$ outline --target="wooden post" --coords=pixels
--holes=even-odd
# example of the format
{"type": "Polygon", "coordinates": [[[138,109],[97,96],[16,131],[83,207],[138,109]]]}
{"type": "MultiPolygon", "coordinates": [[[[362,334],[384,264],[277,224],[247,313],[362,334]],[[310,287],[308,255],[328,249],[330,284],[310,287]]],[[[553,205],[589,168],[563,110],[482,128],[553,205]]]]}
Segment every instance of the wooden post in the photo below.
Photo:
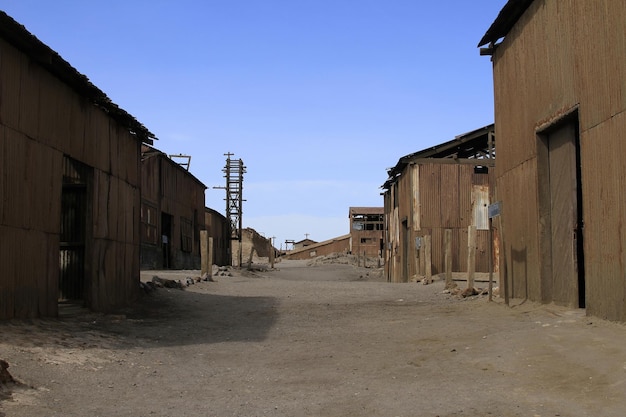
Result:
{"type": "Polygon", "coordinates": [[[467,284],[468,288],[474,288],[475,267],[476,245],[476,228],[473,224],[468,227],[468,247],[467,270],[467,284]]]}
{"type": "Polygon", "coordinates": [[[254,244],[251,248],[249,257],[248,262],[247,269],[250,270],[251,270],[253,257],[254,251],[254,244]]]}
{"type": "Polygon", "coordinates": [[[493,218],[489,217],[489,246],[488,244],[489,250],[489,254],[488,258],[489,266],[489,274],[488,295],[488,300],[492,302],[493,279],[493,236],[492,223],[492,219],[493,218]]]}
{"type": "Polygon", "coordinates": [[[424,257],[424,262],[425,274],[426,282],[430,283],[432,279],[432,270],[431,247],[431,235],[427,235],[423,237],[424,257]]]}
{"type": "Polygon", "coordinates": [[[200,241],[201,263],[201,276],[203,276],[211,270],[211,264],[209,258],[209,239],[207,230],[200,230],[200,241]]]}
{"type": "Polygon", "coordinates": [[[363,267],[366,268],[367,266],[367,261],[366,252],[364,249],[363,254],[363,267]]]}
{"type": "Polygon", "coordinates": [[[500,230],[499,229],[500,237],[500,261],[502,266],[499,271],[500,291],[501,295],[504,292],[505,304],[509,306],[509,297],[508,280],[507,271],[508,273],[507,264],[505,238],[504,222],[503,221],[504,205],[502,204],[501,210],[501,214],[498,219],[500,230]]]}
{"type": "Polygon", "coordinates": [[[445,260],[445,288],[450,289],[454,287],[452,276],[452,229],[445,229],[444,234],[445,260]]]}
{"type": "Polygon", "coordinates": [[[416,273],[421,276],[425,276],[425,259],[424,246],[425,248],[424,241],[425,237],[423,236],[421,237],[420,238],[420,246],[418,250],[418,269],[416,273]]]}
{"type": "Polygon", "coordinates": [[[211,277],[212,279],[213,263],[214,262],[213,255],[213,238],[209,236],[208,241],[208,268],[207,272],[209,280],[211,277]]]}
{"type": "Polygon", "coordinates": [[[269,245],[270,247],[269,254],[270,266],[272,270],[274,267],[274,261],[275,253],[272,241],[273,238],[269,238],[269,245]]]}

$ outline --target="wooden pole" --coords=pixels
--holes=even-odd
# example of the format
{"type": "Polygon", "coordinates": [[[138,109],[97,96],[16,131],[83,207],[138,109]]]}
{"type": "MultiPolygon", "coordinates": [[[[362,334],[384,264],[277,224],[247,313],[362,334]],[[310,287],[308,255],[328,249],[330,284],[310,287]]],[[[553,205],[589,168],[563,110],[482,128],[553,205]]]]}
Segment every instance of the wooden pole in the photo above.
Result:
{"type": "Polygon", "coordinates": [[[468,227],[468,247],[467,270],[467,288],[474,288],[475,272],[476,241],[476,228],[473,224],[468,227]]]}
{"type": "Polygon", "coordinates": [[[423,236],[421,237],[420,238],[420,246],[418,250],[418,269],[416,273],[421,276],[425,276],[425,254],[424,247],[425,249],[424,241],[425,237],[423,236]]]}
{"type": "Polygon", "coordinates": [[[450,289],[454,287],[452,277],[452,229],[445,229],[444,234],[445,260],[445,288],[450,289]]]}
{"type": "Polygon", "coordinates": [[[503,218],[504,208],[504,203],[501,206],[501,213],[498,219],[500,230],[500,257],[501,267],[499,273],[499,279],[501,288],[500,293],[504,293],[505,303],[507,305],[509,305],[509,297],[508,280],[507,271],[508,273],[507,264],[506,252],[505,239],[505,234],[503,218]]]}
{"type": "Polygon", "coordinates": [[[430,283],[432,279],[432,270],[431,247],[432,243],[431,239],[431,235],[427,235],[422,239],[424,239],[423,243],[424,249],[424,260],[425,274],[426,282],[430,283]]]}
{"type": "Polygon", "coordinates": [[[489,221],[489,254],[488,258],[489,266],[489,273],[488,294],[488,300],[492,302],[493,279],[493,236],[492,223],[492,219],[490,216],[489,221]]]}
{"type": "Polygon", "coordinates": [[[205,230],[200,230],[200,241],[201,263],[201,276],[204,276],[204,274],[209,273],[210,269],[209,256],[209,251],[208,247],[209,245],[209,241],[208,232],[205,230]]]}
{"type": "Polygon", "coordinates": [[[253,257],[254,251],[254,244],[251,248],[249,257],[247,267],[248,270],[251,270],[253,257]]]}
{"type": "Polygon", "coordinates": [[[208,268],[207,272],[209,280],[211,278],[212,278],[213,265],[214,261],[213,256],[213,238],[209,236],[208,241],[208,257],[207,255],[208,261],[208,268]]]}

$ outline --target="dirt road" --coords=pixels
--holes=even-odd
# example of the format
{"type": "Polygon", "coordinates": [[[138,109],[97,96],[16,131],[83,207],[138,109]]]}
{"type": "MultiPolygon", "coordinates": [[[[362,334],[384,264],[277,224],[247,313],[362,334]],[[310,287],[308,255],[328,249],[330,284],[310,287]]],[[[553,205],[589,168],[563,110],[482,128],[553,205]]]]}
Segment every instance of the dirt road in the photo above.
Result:
{"type": "MultiPolygon", "coordinates": [[[[0,357],[10,364],[9,372],[24,385],[0,393],[0,416],[370,416],[626,416],[626,327],[585,316],[583,311],[524,303],[510,308],[481,296],[461,300],[442,292],[443,284],[387,284],[372,270],[337,264],[308,267],[301,261],[287,261],[276,265],[279,270],[214,277],[218,282],[200,282],[184,290],[161,288],[143,297],[135,309],[109,315],[79,313],[56,320],[13,321],[0,324],[0,357]]],[[[167,278],[166,273],[150,272],[148,278],[155,274],[167,278]]]]}

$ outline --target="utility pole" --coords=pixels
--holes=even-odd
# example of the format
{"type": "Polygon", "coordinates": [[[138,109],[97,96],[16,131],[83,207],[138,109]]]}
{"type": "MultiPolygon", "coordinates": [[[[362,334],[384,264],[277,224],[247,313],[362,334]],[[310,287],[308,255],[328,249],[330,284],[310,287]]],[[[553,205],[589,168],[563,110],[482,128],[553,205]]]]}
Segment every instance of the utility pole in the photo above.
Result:
{"type": "Polygon", "coordinates": [[[222,170],[225,174],[226,182],[226,187],[213,187],[214,189],[226,189],[226,216],[230,222],[231,240],[238,240],[239,244],[238,253],[238,266],[241,267],[242,263],[242,204],[244,200],[242,195],[243,187],[243,174],[247,172],[242,159],[234,160],[230,157],[235,155],[229,152],[223,155],[227,156],[225,168],[222,170]]]}

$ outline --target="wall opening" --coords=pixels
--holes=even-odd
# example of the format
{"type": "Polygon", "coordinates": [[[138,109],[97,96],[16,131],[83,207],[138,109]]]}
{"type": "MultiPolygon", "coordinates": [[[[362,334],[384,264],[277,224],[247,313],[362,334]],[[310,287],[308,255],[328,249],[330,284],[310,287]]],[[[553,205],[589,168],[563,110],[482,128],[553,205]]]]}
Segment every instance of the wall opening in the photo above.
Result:
{"type": "Polygon", "coordinates": [[[60,249],[59,265],[60,269],[58,302],[85,303],[86,289],[87,242],[89,233],[88,222],[90,215],[89,186],[92,175],[91,168],[66,156],[63,160],[63,175],[61,200],[60,249]]]}

